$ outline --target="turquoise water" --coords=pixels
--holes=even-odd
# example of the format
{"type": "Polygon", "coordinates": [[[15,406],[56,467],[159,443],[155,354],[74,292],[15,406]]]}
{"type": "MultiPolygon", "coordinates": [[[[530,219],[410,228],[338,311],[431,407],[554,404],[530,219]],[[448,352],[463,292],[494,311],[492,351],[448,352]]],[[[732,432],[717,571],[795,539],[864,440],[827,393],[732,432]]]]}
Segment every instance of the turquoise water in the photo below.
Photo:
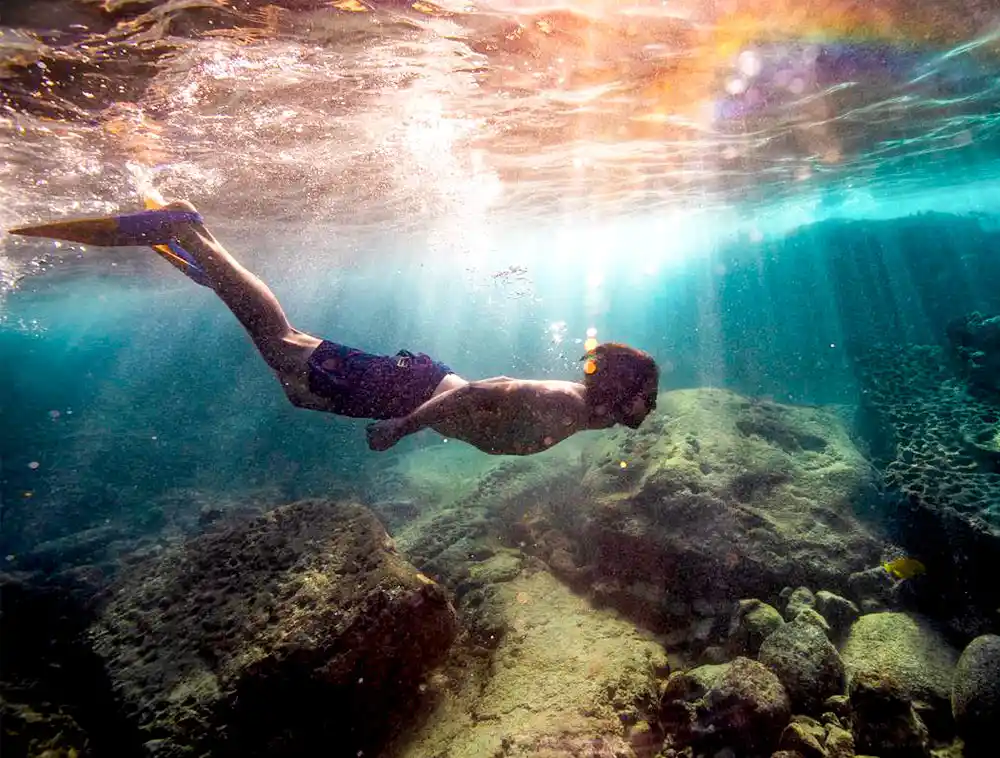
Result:
{"type": "MultiPolygon", "coordinates": [[[[579,375],[582,337],[592,325],[602,337],[644,346],[664,368],[661,390],[711,386],[798,404],[847,404],[857,402],[855,357],[874,344],[940,344],[948,321],[972,311],[996,311],[1000,237],[990,217],[926,214],[891,220],[833,220],[803,227],[768,241],[722,244],[689,263],[675,263],[664,272],[648,273],[626,245],[599,252],[610,273],[596,288],[578,264],[533,265],[524,281],[485,279],[436,270],[417,253],[385,254],[391,271],[333,267],[302,280],[294,265],[269,277],[294,325],[314,334],[375,352],[426,351],[466,377],[512,376],[570,378],[579,375]]],[[[5,553],[17,553],[36,540],[53,538],[112,519],[141,520],[149,500],[184,487],[223,494],[268,489],[278,498],[293,499],[346,487],[364,495],[357,476],[377,471],[384,456],[366,450],[362,422],[294,409],[236,321],[208,289],[196,288],[154,257],[147,272],[96,277],[92,273],[44,278],[9,294],[4,306],[5,466],[4,487],[5,553]]],[[[402,450],[441,442],[430,430],[404,443],[402,450]]],[[[152,257],[137,248],[119,254],[132,260],[152,257]]],[[[513,251],[509,260],[529,262],[531,255],[513,251]]]]}

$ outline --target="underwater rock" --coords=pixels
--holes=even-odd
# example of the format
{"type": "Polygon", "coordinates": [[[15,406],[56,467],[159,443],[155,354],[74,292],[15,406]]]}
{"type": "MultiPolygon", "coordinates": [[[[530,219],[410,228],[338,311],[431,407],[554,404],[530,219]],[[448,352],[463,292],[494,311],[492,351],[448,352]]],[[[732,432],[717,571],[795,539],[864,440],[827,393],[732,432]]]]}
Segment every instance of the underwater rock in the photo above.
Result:
{"type": "Polygon", "coordinates": [[[793,621],[803,609],[815,609],[816,600],[811,590],[806,587],[799,587],[792,590],[787,596],[784,617],[786,621],[793,621]]]}
{"type": "Polygon", "coordinates": [[[826,724],[825,728],[826,730],[825,740],[823,746],[827,758],[852,758],[855,754],[855,748],[854,739],[852,733],[838,725],[830,724],[826,724]]]}
{"type": "Polygon", "coordinates": [[[853,711],[853,733],[857,749],[880,758],[926,758],[929,754],[929,734],[926,726],[909,699],[904,696],[886,680],[872,673],[862,672],[852,676],[848,689],[853,711]]]}
{"type": "Polygon", "coordinates": [[[813,585],[846,590],[848,574],[876,564],[882,545],[854,515],[852,501],[871,484],[871,471],[836,412],[751,400],[723,389],[676,390],[660,395],[658,409],[639,430],[615,429],[550,450],[543,461],[494,489],[490,509],[508,529],[509,540],[533,552],[568,581],[643,623],[670,628],[690,611],[675,614],[670,610],[680,603],[734,601],[741,597],[774,597],[783,586],[813,585]]]}
{"type": "Polygon", "coordinates": [[[743,652],[756,656],[763,641],[772,633],[784,625],[785,621],[777,609],[757,599],[744,599],[739,602],[736,620],[736,629],[733,635],[734,642],[743,652]]]}
{"type": "Polygon", "coordinates": [[[462,627],[468,635],[470,642],[484,649],[493,649],[500,645],[509,628],[507,620],[499,604],[496,588],[488,587],[473,587],[457,596],[459,613],[462,627]]]}
{"type": "Polygon", "coordinates": [[[823,704],[823,714],[822,719],[842,725],[850,723],[852,712],[850,701],[846,693],[829,697],[823,704]]]}
{"type": "Polygon", "coordinates": [[[4,756],[19,756],[53,758],[71,758],[86,753],[89,746],[88,736],[72,717],[51,704],[42,702],[31,705],[9,701],[4,695],[0,695],[0,750],[4,756]]]}
{"type": "Polygon", "coordinates": [[[851,625],[860,615],[860,610],[852,601],[825,590],[821,590],[816,595],[816,608],[829,624],[834,638],[838,638],[848,631],[851,625]]]}
{"type": "Polygon", "coordinates": [[[946,737],[951,731],[951,690],[958,654],[930,621],[918,616],[897,611],[863,615],[853,624],[841,651],[849,679],[864,675],[870,680],[880,682],[880,688],[915,706],[933,733],[946,737]]]}
{"type": "Polygon", "coordinates": [[[400,498],[392,500],[375,502],[371,505],[371,509],[383,522],[388,530],[393,533],[417,518],[421,512],[420,504],[411,499],[400,498]]]}
{"type": "Polygon", "coordinates": [[[987,317],[980,313],[976,312],[952,320],[946,327],[946,333],[949,343],[952,357],[960,372],[973,388],[989,394],[1000,394],[1000,316],[987,317]]]}
{"type": "Polygon", "coordinates": [[[975,758],[979,756],[997,755],[997,738],[995,731],[1000,723],[1000,635],[983,635],[971,641],[960,656],[955,673],[952,694],[952,708],[959,736],[965,741],[965,758],[975,758]]]}
{"type": "Polygon", "coordinates": [[[729,664],[720,667],[704,666],[694,670],[671,675],[663,694],[660,713],[661,721],[674,747],[694,746],[698,752],[718,750],[729,746],[738,755],[770,754],[790,716],[790,702],[779,679],[759,663],[744,657],[738,657],[729,664]]]}
{"type": "Polygon", "coordinates": [[[663,688],[662,701],[668,703],[674,701],[691,701],[703,698],[707,692],[713,688],[728,670],[731,663],[723,664],[706,664],[685,670],[673,672],[669,677],[663,688]]]}
{"type": "MultiPolygon", "coordinates": [[[[517,460],[515,466],[505,461],[491,466],[475,461],[468,464],[469,471],[463,476],[453,475],[455,492],[440,493],[440,487],[430,487],[423,477],[436,484],[440,466],[433,460],[424,465],[413,464],[406,470],[410,477],[401,486],[404,491],[429,491],[440,500],[429,500],[422,510],[422,518],[415,523],[409,524],[393,535],[400,547],[415,566],[447,587],[454,589],[469,578],[474,565],[490,558],[502,544],[497,540],[498,525],[488,506],[497,492],[516,480],[517,473],[531,467],[517,460]],[[472,483],[464,493],[456,483],[464,481],[472,483]],[[478,463],[479,478],[475,477],[478,463]],[[461,498],[457,505],[452,501],[461,498]]],[[[433,453],[432,449],[409,454],[419,461],[433,453]]]]}
{"type": "Polygon", "coordinates": [[[299,756],[322,744],[336,744],[341,755],[373,750],[397,725],[401,705],[411,705],[426,672],[443,657],[457,632],[455,615],[442,588],[420,574],[396,553],[390,539],[372,512],[354,503],[308,500],[284,506],[256,518],[192,540],[124,574],[90,634],[130,718],[137,724],[158,755],[181,755],[191,750],[216,756],[299,756]]]}
{"type": "Polygon", "coordinates": [[[824,743],[826,739],[826,730],[820,722],[806,716],[796,715],[784,729],[779,740],[779,746],[781,750],[797,752],[806,758],[827,758],[827,754],[824,748],[824,743]]]}
{"type": "Polygon", "coordinates": [[[850,595],[857,600],[860,611],[866,613],[874,613],[887,610],[895,606],[896,602],[895,591],[895,581],[880,565],[861,571],[852,573],[849,577],[848,584],[850,595]]]}
{"type": "Polygon", "coordinates": [[[730,661],[732,657],[725,647],[717,645],[711,645],[704,648],[700,657],[700,662],[707,664],[715,665],[724,664],[730,661]]]}
{"type": "Polygon", "coordinates": [[[78,565],[107,563],[112,559],[109,555],[109,549],[113,543],[130,537],[119,526],[105,525],[92,528],[40,543],[18,555],[18,565],[26,569],[52,572],[78,565]]]}
{"type": "Polygon", "coordinates": [[[817,611],[813,608],[807,607],[799,611],[793,620],[802,621],[800,622],[810,624],[823,632],[828,638],[831,634],[831,628],[824,617],[817,611]]]}
{"type": "Polygon", "coordinates": [[[823,631],[812,624],[798,619],[782,626],[766,639],[760,649],[758,660],[769,669],[775,673],[784,686],[796,711],[807,713],[820,713],[822,704],[829,696],[844,693],[844,666],[836,650],[823,631]]]}

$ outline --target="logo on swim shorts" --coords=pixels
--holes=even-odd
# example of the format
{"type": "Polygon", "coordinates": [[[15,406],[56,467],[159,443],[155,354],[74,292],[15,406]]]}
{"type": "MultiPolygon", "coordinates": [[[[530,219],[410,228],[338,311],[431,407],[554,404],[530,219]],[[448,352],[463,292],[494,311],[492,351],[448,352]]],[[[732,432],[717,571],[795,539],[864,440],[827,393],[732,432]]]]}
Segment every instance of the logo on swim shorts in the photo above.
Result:
{"type": "Polygon", "coordinates": [[[397,357],[396,366],[399,368],[409,368],[411,363],[411,357],[408,355],[401,355],[397,357]]]}

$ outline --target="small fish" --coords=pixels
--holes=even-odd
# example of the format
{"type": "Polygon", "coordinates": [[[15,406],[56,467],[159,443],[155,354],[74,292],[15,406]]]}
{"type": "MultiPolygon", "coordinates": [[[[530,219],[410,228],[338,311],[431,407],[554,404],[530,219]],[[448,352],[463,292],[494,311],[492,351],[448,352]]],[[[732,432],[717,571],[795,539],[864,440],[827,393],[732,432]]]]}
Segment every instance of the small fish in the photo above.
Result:
{"type": "Polygon", "coordinates": [[[882,568],[894,578],[900,580],[906,580],[925,573],[927,568],[917,559],[908,557],[901,557],[882,564],[882,568]]]}

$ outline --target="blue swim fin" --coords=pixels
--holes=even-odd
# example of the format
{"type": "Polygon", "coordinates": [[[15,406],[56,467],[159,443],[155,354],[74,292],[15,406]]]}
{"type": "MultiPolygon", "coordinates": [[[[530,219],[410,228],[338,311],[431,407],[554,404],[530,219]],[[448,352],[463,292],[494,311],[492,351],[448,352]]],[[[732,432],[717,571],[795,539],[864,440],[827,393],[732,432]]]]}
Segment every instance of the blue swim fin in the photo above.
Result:
{"type": "Polygon", "coordinates": [[[159,244],[151,246],[153,250],[175,267],[198,284],[206,287],[214,288],[205,271],[195,260],[192,255],[175,240],[171,240],[165,244],[159,244]]]}
{"type": "Polygon", "coordinates": [[[157,209],[122,215],[66,220],[46,224],[10,229],[11,234],[55,239],[89,245],[115,247],[166,244],[173,238],[175,225],[182,223],[203,223],[202,217],[197,212],[178,210],[157,209]]]}

